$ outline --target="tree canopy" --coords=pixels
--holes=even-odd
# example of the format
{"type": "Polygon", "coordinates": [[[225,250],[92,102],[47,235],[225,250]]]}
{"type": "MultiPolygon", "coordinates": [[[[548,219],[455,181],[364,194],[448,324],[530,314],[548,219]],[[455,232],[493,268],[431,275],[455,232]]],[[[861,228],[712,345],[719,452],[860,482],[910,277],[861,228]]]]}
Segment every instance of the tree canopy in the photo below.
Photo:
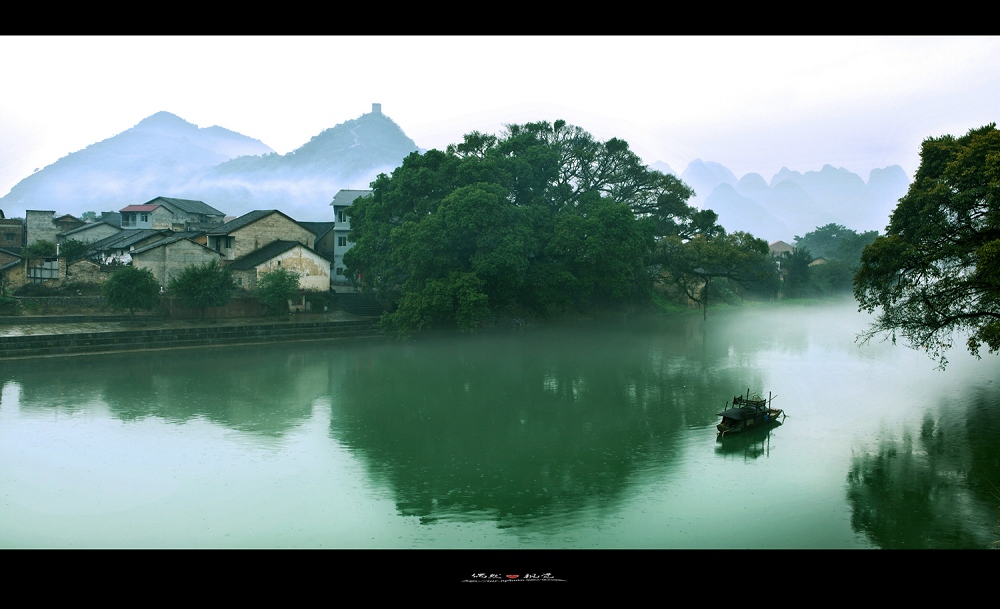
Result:
{"type": "Polygon", "coordinates": [[[289,310],[288,301],[296,297],[299,289],[299,274],[282,267],[278,267],[261,276],[258,280],[256,290],[257,297],[268,313],[275,315],[287,314],[289,310]]]}
{"type": "Polygon", "coordinates": [[[159,283],[150,270],[137,268],[132,266],[125,266],[114,272],[102,287],[104,298],[107,304],[113,308],[120,309],[127,309],[132,316],[136,310],[148,310],[156,306],[159,302],[160,288],[159,283]]]}
{"type": "Polygon", "coordinates": [[[956,331],[968,334],[966,348],[977,357],[984,343],[992,354],[1000,349],[1000,132],[993,123],[956,138],[950,135],[926,139],[921,146],[921,162],[913,183],[892,214],[886,235],[864,249],[860,269],[854,278],[854,292],[862,310],[878,312],[876,320],[863,336],[865,340],[882,333],[901,334],[912,346],[926,350],[944,366],[947,362],[944,352],[952,347],[956,331]]]}
{"type": "Polygon", "coordinates": [[[524,311],[542,315],[572,307],[627,301],[648,290],[653,278],[648,265],[657,240],[671,235],[685,240],[702,233],[721,234],[714,212],[693,210],[686,202],[694,192],[675,177],[648,169],[623,140],[613,139],[601,143],[583,129],[559,121],[509,125],[500,136],[472,132],[445,150],[410,154],[391,176],[382,174],[372,183],[373,195],[356,200],[350,209],[353,247],[344,255],[350,276],[360,276],[362,289],[396,301],[399,308],[384,319],[388,328],[401,332],[452,324],[469,331],[491,316],[515,316],[524,311]]]}
{"type": "Polygon", "coordinates": [[[168,286],[169,291],[187,305],[200,310],[200,317],[204,318],[207,308],[223,306],[228,303],[234,290],[232,276],[228,270],[220,267],[217,261],[213,260],[204,264],[187,266],[179,275],[171,279],[168,286]]]}

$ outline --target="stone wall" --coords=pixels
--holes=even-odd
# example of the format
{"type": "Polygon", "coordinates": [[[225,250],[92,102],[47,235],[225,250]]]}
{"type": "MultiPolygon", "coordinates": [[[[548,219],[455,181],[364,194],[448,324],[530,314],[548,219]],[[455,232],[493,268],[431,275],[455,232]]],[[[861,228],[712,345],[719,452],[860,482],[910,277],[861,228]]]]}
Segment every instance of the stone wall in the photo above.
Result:
{"type": "Polygon", "coordinates": [[[296,241],[312,249],[315,241],[314,234],[280,213],[273,213],[246,226],[236,230],[231,233],[235,238],[234,248],[226,250],[227,259],[234,260],[277,240],[296,241]]]}

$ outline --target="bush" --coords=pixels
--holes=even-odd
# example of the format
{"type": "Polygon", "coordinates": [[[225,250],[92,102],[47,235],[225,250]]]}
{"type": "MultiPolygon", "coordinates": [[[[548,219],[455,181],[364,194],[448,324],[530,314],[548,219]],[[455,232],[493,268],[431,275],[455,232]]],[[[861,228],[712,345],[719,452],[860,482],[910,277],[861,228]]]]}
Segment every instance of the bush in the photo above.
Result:
{"type": "Polygon", "coordinates": [[[21,315],[21,305],[20,301],[12,297],[0,297],[0,315],[7,316],[21,315]]]}
{"type": "Polygon", "coordinates": [[[288,313],[288,301],[298,296],[299,291],[298,284],[298,274],[280,267],[261,276],[258,281],[256,294],[258,299],[264,307],[268,314],[279,315],[288,313]]]}
{"type": "Polygon", "coordinates": [[[204,320],[206,308],[211,307],[221,307],[228,303],[231,298],[235,288],[230,272],[226,269],[220,267],[217,261],[213,260],[203,265],[190,265],[177,277],[170,280],[168,288],[172,295],[176,296],[184,303],[189,306],[200,310],[200,317],[204,320]]]}
{"type": "Polygon", "coordinates": [[[118,309],[127,309],[133,317],[136,309],[143,310],[150,310],[159,303],[160,285],[149,269],[140,269],[132,266],[128,266],[115,271],[103,286],[103,294],[106,302],[110,307],[118,309]]]}

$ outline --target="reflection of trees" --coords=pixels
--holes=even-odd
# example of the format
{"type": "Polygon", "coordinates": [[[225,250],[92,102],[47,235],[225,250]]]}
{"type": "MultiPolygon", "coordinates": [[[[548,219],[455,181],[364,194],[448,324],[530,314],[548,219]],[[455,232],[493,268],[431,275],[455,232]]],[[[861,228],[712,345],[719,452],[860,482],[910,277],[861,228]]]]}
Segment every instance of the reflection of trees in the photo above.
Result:
{"type": "Polygon", "coordinates": [[[712,425],[720,404],[714,375],[692,373],[682,354],[688,343],[646,333],[604,332],[590,328],[586,331],[551,331],[508,337],[426,340],[416,345],[391,345],[369,352],[370,359],[350,370],[338,391],[331,432],[336,439],[352,448],[375,475],[393,487],[400,512],[428,519],[450,517],[496,518],[506,525],[514,525],[526,519],[612,504],[621,498],[630,478],[653,462],[659,465],[673,461],[679,429],[693,417],[712,425]]]}
{"type": "Polygon", "coordinates": [[[853,509],[852,526],[883,548],[988,548],[997,540],[997,498],[995,485],[1000,478],[1000,415],[995,406],[1000,400],[1000,392],[994,389],[989,392],[981,390],[964,413],[955,405],[943,405],[938,422],[930,413],[926,414],[917,437],[906,430],[901,440],[883,439],[875,451],[857,456],[848,477],[848,497],[853,509]]]}
{"type": "Polygon", "coordinates": [[[113,415],[122,420],[156,417],[175,422],[184,422],[197,417],[239,430],[270,435],[280,435],[310,416],[312,400],[328,392],[328,365],[312,350],[290,345],[129,353],[23,361],[8,369],[9,377],[18,379],[21,385],[20,408],[30,410],[78,410],[99,402],[105,403],[113,415]]]}

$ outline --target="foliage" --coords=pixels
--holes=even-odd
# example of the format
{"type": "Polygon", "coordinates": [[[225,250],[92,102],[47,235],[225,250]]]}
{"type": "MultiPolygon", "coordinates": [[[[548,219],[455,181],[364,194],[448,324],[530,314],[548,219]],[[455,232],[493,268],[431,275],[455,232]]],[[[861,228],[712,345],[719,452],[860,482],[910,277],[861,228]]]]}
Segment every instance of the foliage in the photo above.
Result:
{"type": "Polygon", "coordinates": [[[81,220],[85,221],[89,220],[97,222],[97,213],[94,211],[85,211],[80,217],[81,220]]]}
{"type": "Polygon", "coordinates": [[[90,246],[88,244],[78,240],[73,239],[69,239],[60,244],[59,251],[60,255],[66,257],[67,261],[74,261],[84,258],[90,246]]]}
{"type": "Polygon", "coordinates": [[[256,295],[268,313],[274,315],[287,314],[289,310],[288,301],[297,297],[299,292],[299,278],[298,273],[279,267],[259,277],[257,284],[256,295]]]}
{"type": "Polygon", "coordinates": [[[505,316],[527,310],[542,316],[571,307],[586,307],[601,303],[625,303],[648,294],[652,278],[648,268],[656,239],[672,236],[684,239],[700,234],[721,234],[714,212],[693,210],[686,202],[693,192],[675,177],[647,169],[622,140],[597,141],[584,130],[558,121],[511,125],[499,136],[472,132],[446,150],[410,154],[391,176],[382,174],[372,183],[373,195],[356,200],[350,208],[353,248],[344,255],[349,277],[360,275],[361,290],[398,302],[398,309],[384,318],[385,326],[401,334],[429,327],[454,325],[470,331],[491,315],[505,316]]]}
{"type": "Polygon", "coordinates": [[[201,265],[190,265],[184,269],[180,275],[171,279],[168,288],[171,294],[176,296],[187,305],[199,309],[203,318],[208,307],[221,307],[228,303],[234,291],[233,281],[230,272],[226,269],[220,267],[217,261],[213,260],[201,265]]]}
{"type": "Polygon", "coordinates": [[[813,291],[810,284],[811,267],[809,265],[814,259],[813,254],[807,249],[798,247],[789,252],[783,252],[780,259],[784,278],[784,292],[786,296],[795,298],[811,295],[813,291]]]}
{"type": "Polygon", "coordinates": [[[9,316],[19,315],[21,312],[21,304],[19,300],[12,297],[0,296],[0,315],[9,316]]]}
{"type": "Polygon", "coordinates": [[[658,243],[657,257],[662,269],[674,284],[680,288],[689,299],[700,304],[706,317],[714,280],[725,285],[719,287],[731,289],[735,287],[747,289],[760,285],[774,285],[776,270],[769,256],[769,248],[766,241],[742,232],[715,236],[699,234],[686,241],[679,236],[672,236],[658,243]]]}
{"type": "Polygon", "coordinates": [[[957,138],[950,135],[924,140],[921,151],[921,163],[913,183],[892,214],[886,235],[864,249],[860,269],[854,278],[854,293],[863,311],[878,312],[877,319],[861,337],[864,341],[880,334],[902,335],[912,346],[922,348],[946,366],[945,351],[952,347],[955,331],[968,332],[967,349],[977,357],[984,343],[992,354],[1000,349],[1000,132],[993,123],[957,138]]]}
{"type": "MultiPolygon", "coordinates": [[[[33,243],[22,250],[22,255],[26,258],[49,258],[56,257],[57,253],[57,249],[56,244],[50,241],[41,240],[33,243]]],[[[89,248],[89,245],[78,240],[70,239],[59,245],[58,250],[58,255],[67,258],[68,261],[73,261],[84,257],[89,248]]]]}
{"type": "Polygon", "coordinates": [[[44,257],[48,258],[56,256],[56,246],[54,242],[43,240],[39,240],[23,248],[21,255],[25,258],[40,258],[44,257]]]}
{"type": "Polygon", "coordinates": [[[840,260],[857,267],[863,248],[872,243],[878,235],[877,231],[868,231],[860,234],[841,225],[831,223],[807,233],[804,237],[795,236],[795,246],[800,249],[807,249],[817,258],[824,258],[830,260],[840,260]]]}
{"type": "Polygon", "coordinates": [[[152,272],[147,269],[141,269],[131,266],[126,266],[114,272],[108,280],[103,284],[103,295],[106,302],[110,307],[118,309],[127,309],[132,316],[136,310],[150,310],[159,303],[160,286],[152,272]]]}

